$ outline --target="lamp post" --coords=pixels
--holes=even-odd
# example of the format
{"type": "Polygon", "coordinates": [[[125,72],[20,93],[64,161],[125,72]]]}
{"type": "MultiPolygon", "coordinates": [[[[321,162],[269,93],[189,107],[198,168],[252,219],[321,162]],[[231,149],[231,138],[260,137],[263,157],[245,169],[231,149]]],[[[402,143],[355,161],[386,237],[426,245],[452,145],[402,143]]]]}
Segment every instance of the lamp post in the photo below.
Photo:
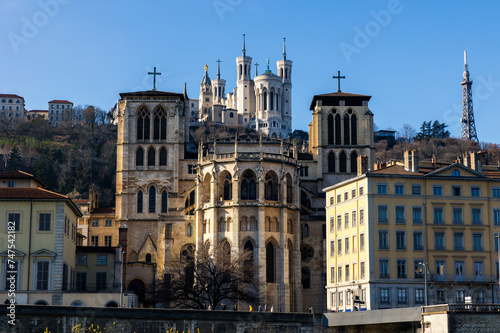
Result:
{"type": "Polygon", "coordinates": [[[429,305],[428,304],[427,299],[427,264],[422,262],[419,262],[419,265],[424,267],[424,293],[425,291],[424,298],[425,306],[429,305]]]}
{"type": "MultiPolygon", "coordinates": [[[[498,266],[499,277],[500,275],[500,233],[499,233],[495,235],[495,239],[497,239],[497,243],[498,257],[498,262],[499,268],[498,266]]],[[[499,290],[500,288],[500,276],[499,278],[499,290]]],[[[498,301],[500,304],[500,299],[498,301]]]]}
{"type": "Polygon", "coordinates": [[[126,254],[126,251],[121,251],[121,262],[120,279],[120,307],[124,306],[123,305],[123,276],[124,254],[126,254]]]}

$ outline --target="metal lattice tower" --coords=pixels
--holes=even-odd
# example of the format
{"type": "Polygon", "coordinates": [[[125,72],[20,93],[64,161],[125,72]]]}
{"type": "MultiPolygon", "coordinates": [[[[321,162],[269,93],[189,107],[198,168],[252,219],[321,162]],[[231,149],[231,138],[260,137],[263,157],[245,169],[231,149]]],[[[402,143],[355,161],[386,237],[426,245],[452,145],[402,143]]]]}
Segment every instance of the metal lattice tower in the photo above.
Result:
{"type": "Polygon", "coordinates": [[[474,118],[473,108],[472,93],[471,87],[473,82],[470,80],[467,62],[467,51],[464,51],[464,64],[463,81],[461,82],[462,88],[462,105],[461,128],[461,133],[460,138],[463,139],[473,140],[479,142],[477,135],[474,118]]]}

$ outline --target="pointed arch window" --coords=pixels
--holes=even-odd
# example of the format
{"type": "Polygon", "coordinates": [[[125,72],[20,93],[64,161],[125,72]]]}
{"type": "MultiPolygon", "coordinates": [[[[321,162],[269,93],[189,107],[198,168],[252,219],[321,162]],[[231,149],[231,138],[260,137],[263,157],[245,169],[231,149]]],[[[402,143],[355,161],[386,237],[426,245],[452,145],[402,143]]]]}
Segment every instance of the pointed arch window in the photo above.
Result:
{"type": "Polygon", "coordinates": [[[242,177],[243,178],[241,186],[241,199],[244,200],[255,200],[256,198],[256,184],[255,175],[253,172],[249,171],[245,171],[242,177]]]}
{"type": "Polygon", "coordinates": [[[162,190],[161,201],[161,212],[163,213],[167,213],[168,211],[168,194],[166,190],[164,190],[163,192],[162,190]]]}
{"type": "Polygon", "coordinates": [[[287,173],[286,180],[287,181],[286,188],[287,192],[286,193],[287,199],[287,203],[292,203],[293,201],[293,190],[292,177],[288,174],[287,173]]]}
{"type": "Polygon", "coordinates": [[[327,139],[328,144],[334,144],[334,118],[333,114],[330,113],[328,116],[327,123],[328,131],[327,135],[328,135],[327,139]]]}
{"type": "Polygon", "coordinates": [[[335,116],[335,122],[334,126],[335,130],[334,132],[335,138],[335,144],[337,145],[341,145],[341,118],[339,114],[337,113],[335,116]]]}
{"type": "Polygon", "coordinates": [[[357,155],[356,151],[353,151],[350,156],[350,161],[351,173],[356,173],[357,171],[357,159],[358,155],[357,155]]]}
{"type": "Polygon", "coordinates": [[[154,166],[155,164],[155,159],[156,157],[155,150],[152,146],[148,151],[148,166],[154,166]]]}
{"type": "Polygon", "coordinates": [[[143,194],[142,190],[139,190],[137,196],[137,213],[142,213],[143,211],[143,194]]]}
{"type": "Polygon", "coordinates": [[[339,156],[339,166],[340,172],[347,172],[347,158],[345,152],[341,152],[339,156]]]}
{"type": "Polygon", "coordinates": [[[249,240],[247,240],[244,245],[245,258],[244,263],[244,276],[245,280],[250,281],[253,279],[254,275],[254,269],[253,265],[254,255],[254,247],[253,243],[249,240]]]}
{"type": "Polygon", "coordinates": [[[149,190],[149,213],[155,213],[156,211],[156,188],[153,186],[151,186],[149,190]]]}
{"type": "Polygon", "coordinates": [[[136,152],[136,166],[143,166],[144,164],[144,150],[140,147],[139,147],[136,152]]]}
{"type": "Polygon", "coordinates": [[[348,114],[346,114],[348,113],[344,114],[344,145],[349,145],[350,143],[350,118],[348,114]]]}
{"type": "Polygon", "coordinates": [[[144,107],[138,112],[137,121],[137,140],[149,140],[150,138],[150,122],[149,111],[144,107]]]}
{"type": "Polygon", "coordinates": [[[231,175],[228,173],[227,173],[224,178],[223,191],[223,200],[231,200],[232,198],[232,182],[231,175]]]}
{"type": "Polygon", "coordinates": [[[163,146],[160,150],[160,160],[159,162],[160,166],[166,166],[167,164],[167,151],[163,146]]]}
{"type": "Polygon", "coordinates": [[[335,172],[335,163],[336,161],[335,154],[332,150],[328,155],[328,172],[335,172]]]}
{"type": "Polygon", "coordinates": [[[351,116],[351,144],[353,145],[357,145],[357,118],[355,114],[353,113],[351,116]]]}
{"type": "Polygon", "coordinates": [[[271,176],[267,175],[266,178],[266,200],[272,200],[274,199],[273,182],[271,176]]]}
{"type": "Polygon", "coordinates": [[[266,282],[269,283],[274,283],[275,281],[275,248],[273,243],[269,242],[266,246],[266,282]]]}
{"type": "Polygon", "coordinates": [[[166,112],[163,108],[159,107],[161,108],[156,109],[154,115],[154,124],[153,128],[154,130],[154,134],[153,136],[154,140],[165,140],[166,138],[166,126],[167,122],[166,116],[167,116],[166,112]]]}

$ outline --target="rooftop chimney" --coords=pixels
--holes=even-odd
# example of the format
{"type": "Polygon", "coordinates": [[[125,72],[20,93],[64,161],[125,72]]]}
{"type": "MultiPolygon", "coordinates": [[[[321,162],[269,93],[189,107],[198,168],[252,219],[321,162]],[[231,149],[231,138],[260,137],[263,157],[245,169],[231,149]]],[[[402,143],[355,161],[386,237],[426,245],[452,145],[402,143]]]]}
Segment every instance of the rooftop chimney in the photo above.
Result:
{"type": "Polygon", "coordinates": [[[357,174],[358,176],[363,174],[367,172],[368,170],[368,157],[365,155],[361,156],[358,156],[357,159],[357,174]]]}
{"type": "Polygon", "coordinates": [[[482,173],[482,167],[481,152],[473,152],[471,153],[470,154],[470,168],[478,172],[482,173]]]}
{"type": "Polygon", "coordinates": [[[404,167],[406,171],[414,172],[418,172],[419,170],[419,166],[418,151],[416,150],[406,150],[404,153],[404,167]]]}

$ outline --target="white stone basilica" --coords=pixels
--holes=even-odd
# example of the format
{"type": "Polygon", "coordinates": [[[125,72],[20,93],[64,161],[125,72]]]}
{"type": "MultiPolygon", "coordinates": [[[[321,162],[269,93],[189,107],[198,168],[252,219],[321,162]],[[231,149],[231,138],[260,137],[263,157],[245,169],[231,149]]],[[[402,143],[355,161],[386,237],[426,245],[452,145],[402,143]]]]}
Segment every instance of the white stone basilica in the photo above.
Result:
{"type": "Polygon", "coordinates": [[[291,81],[292,61],[286,59],[285,38],[283,42],[283,58],[276,62],[278,74],[274,74],[269,67],[269,58],[267,62],[267,68],[264,73],[258,75],[256,62],[255,75],[252,80],[251,72],[252,58],[246,55],[245,38],[243,44],[242,56],[236,57],[237,75],[236,88],[230,93],[225,94],[226,80],[220,78],[220,60],[218,60],[217,79],[211,80],[208,73],[208,66],[205,64],[205,74],[200,84],[199,107],[199,122],[211,121],[222,124],[231,125],[240,125],[257,130],[273,138],[286,138],[292,131],[291,93],[292,86],[291,81]]]}

